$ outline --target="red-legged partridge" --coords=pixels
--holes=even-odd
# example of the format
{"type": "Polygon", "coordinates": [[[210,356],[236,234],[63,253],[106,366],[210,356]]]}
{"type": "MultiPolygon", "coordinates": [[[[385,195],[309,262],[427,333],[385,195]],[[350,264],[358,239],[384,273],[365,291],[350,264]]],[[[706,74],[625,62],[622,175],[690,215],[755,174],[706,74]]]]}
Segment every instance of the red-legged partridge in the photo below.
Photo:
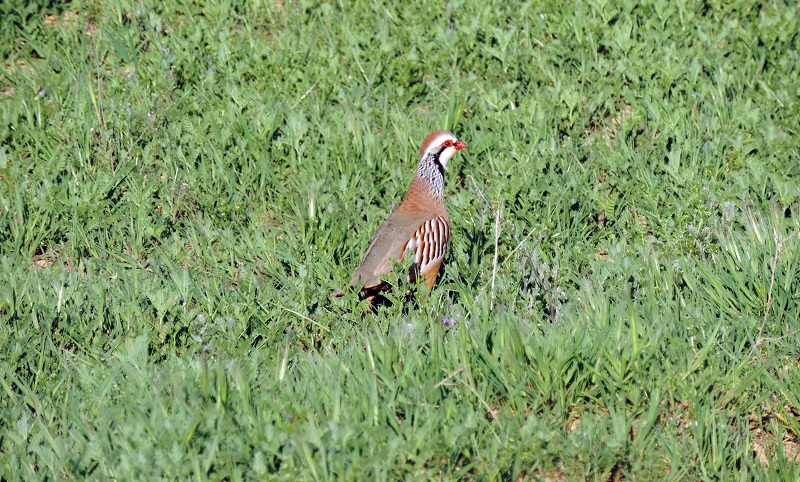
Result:
{"type": "MultiPolygon", "coordinates": [[[[443,194],[445,165],[455,153],[467,146],[448,131],[440,130],[428,135],[422,143],[415,177],[399,206],[381,226],[369,246],[362,262],[353,275],[350,286],[360,286],[369,299],[389,285],[379,277],[392,272],[391,260],[402,262],[406,254],[414,257],[409,278],[412,282],[420,280],[425,282],[428,290],[432,288],[445,256],[450,236],[450,224],[445,207],[443,194]]],[[[334,295],[344,294],[337,291],[334,295]]]]}

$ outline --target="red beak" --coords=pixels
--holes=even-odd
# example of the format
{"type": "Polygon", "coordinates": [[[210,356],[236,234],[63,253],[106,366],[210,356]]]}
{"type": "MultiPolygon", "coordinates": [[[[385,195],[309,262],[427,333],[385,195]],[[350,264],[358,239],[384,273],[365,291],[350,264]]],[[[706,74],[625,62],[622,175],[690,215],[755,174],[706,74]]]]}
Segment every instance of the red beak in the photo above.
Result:
{"type": "Polygon", "coordinates": [[[468,147],[462,141],[458,140],[457,140],[454,145],[455,149],[458,150],[468,147]]]}

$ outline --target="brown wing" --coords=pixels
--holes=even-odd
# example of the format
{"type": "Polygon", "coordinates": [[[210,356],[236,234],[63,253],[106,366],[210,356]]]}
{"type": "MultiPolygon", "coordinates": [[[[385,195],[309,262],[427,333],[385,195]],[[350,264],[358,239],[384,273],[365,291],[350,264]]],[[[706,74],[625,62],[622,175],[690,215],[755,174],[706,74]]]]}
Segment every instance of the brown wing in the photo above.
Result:
{"type": "MultiPolygon", "coordinates": [[[[355,286],[362,282],[365,288],[370,288],[382,284],[380,276],[392,272],[391,260],[402,261],[406,250],[411,241],[416,240],[421,229],[424,234],[426,224],[432,221],[431,214],[414,214],[406,212],[395,211],[381,226],[371,243],[360,266],[355,272],[350,285],[355,286]]],[[[414,263],[421,268],[421,272],[424,276],[432,266],[430,262],[422,263],[417,262],[417,257],[421,251],[417,248],[414,263]]],[[[446,236],[449,237],[449,224],[444,216],[438,216],[432,219],[444,219],[446,226],[446,236]]],[[[430,258],[430,254],[437,254],[435,249],[427,255],[435,264],[437,258],[430,258]]],[[[433,233],[427,233],[429,239],[433,233]]],[[[441,265],[441,259],[437,263],[441,265]]]]}

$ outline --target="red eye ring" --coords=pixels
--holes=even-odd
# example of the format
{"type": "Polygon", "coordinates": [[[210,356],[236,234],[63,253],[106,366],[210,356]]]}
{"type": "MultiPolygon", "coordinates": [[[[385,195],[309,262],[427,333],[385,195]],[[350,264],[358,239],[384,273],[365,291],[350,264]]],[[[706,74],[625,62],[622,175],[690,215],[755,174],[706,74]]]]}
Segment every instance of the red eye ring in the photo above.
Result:
{"type": "Polygon", "coordinates": [[[453,141],[448,139],[449,140],[444,141],[443,146],[447,148],[452,147],[453,145],[453,141]]]}

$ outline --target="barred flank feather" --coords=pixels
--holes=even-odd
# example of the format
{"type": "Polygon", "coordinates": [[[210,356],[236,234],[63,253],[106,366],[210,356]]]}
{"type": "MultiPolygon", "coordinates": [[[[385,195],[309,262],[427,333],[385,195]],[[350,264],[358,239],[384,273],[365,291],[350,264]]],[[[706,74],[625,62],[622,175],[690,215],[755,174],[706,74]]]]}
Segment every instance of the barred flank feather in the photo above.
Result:
{"type": "MultiPolygon", "coordinates": [[[[444,205],[444,169],[449,159],[459,150],[466,146],[448,131],[434,131],[422,143],[415,177],[401,203],[381,226],[367,249],[363,260],[351,279],[350,286],[360,286],[368,293],[389,288],[380,276],[390,273],[392,260],[402,261],[407,251],[411,250],[413,258],[412,269],[409,278],[414,282],[420,274],[429,289],[433,287],[439,270],[445,257],[450,237],[450,225],[444,205]]],[[[338,296],[343,293],[337,290],[333,295],[338,296]]]]}
{"type": "Polygon", "coordinates": [[[431,287],[445,256],[449,241],[450,233],[450,227],[448,219],[444,216],[438,216],[423,223],[415,232],[406,245],[406,250],[414,253],[414,268],[418,270],[427,284],[431,287]]]}

